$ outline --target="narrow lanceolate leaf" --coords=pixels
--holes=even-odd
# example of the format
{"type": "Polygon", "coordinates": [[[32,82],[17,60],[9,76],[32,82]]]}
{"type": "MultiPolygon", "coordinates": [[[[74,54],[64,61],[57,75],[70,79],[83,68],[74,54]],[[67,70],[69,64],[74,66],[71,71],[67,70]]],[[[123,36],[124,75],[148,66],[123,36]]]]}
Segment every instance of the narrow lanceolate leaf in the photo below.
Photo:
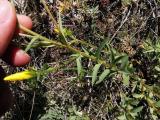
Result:
{"type": "Polygon", "coordinates": [[[99,77],[99,80],[95,83],[97,84],[102,83],[100,82],[104,81],[105,78],[110,74],[110,70],[108,69],[106,69],[106,71],[105,69],[99,77]]]}
{"type": "Polygon", "coordinates": [[[97,48],[95,56],[98,58],[96,59],[99,59],[101,52],[105,46],[108,40],[109,39],[104,39],[98,48],[97,48]]]}
{"type": "Polygon", "coordinates": [[[115,58],[115,56],[113,48],[112,49],[109,45],[110,54],[111,52],[110,59],[111,63],[114,64],[115,58]]]}
{"type": "Polygon", "coordinates": [[[77,64],[77,68],[78,76],[80,76],[80,75],[82,71],[82,70],[81,57],[79,56],[76,60],[77,64]]]}
{"type": "Polygon", "coordinates": [[[158,101],[157,103],[156,101],[156,106],[160,108],[160,101],[158,101]]]}
{"type": "Polygon", "coordinates": [[[122,64],[121,62],[121,70],[125,71],[125,69],[129,63],[127,54],[126,56],[122,56],[124,57],[121,59],[122,64]]]}
{"type": "Polygon", "coordinates": [[[132,110],[133,113],[138,113],[142,111],[143,107],[144,106],[139,106],[141,107],[138,107],[132,110]]]}
{"type": "Polygon", "coordinates": [[[25,50],[25,52],[29,52],[27,51],[32,48],[32,45],[37,39],[38,41],[38,37],[36,35],[30,42],[27,46],[25,50]]]}
{"type": "Polygon", "coordinates": [[[8,76],[4,78],[4,81],[14,81],[12,82],[16,81],[20,81],[30,79],[36,76],[36,72],[35,71],[31,71],[25,70],[26,71],[19,72],[8,76]]]}
{"type": "Polygon", "coordinates": [[[58,18],[59,28],[61,35],[61,42],[64,44],[68,44],[66,37],[64,33],[64,29],[62,25],[62,20],[60,11],[57,13],[59,13],[58,16],[59,14],[58,18]]]}
{"type": "Polygon", "coordinates": [[[128,74],[124,73],[123,72],[122,78],[123,76],[123,84],[127,86],[129,86],[130,81],[128,80],[130,80],[130,76],[128,74]]]}
{"type": "Polygon", "coordinates": [[[118,120],[127,120],[126,115],[124,114],[120,116],[119,115],[118,120]]]}
{"type": "Polygon", "coordinates": [[[102,65],[100,64],[96,64],[93,69],[92,78],[92,85],[94,85],[97,79],[97,75],[100,67],[102,65]]]}

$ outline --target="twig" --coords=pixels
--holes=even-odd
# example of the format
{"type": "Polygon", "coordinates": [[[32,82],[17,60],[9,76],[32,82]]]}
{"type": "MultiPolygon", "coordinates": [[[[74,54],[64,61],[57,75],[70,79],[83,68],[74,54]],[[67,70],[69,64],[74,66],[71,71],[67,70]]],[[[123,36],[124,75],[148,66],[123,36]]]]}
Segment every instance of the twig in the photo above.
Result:
{"type": "Polygon", "coordinates": [[[34,92],[32,101],[32,105],[31,112],[29,118],[29,120],[31,120],[34,107],[35,99],[35,90],[34,92]]]}
{"type": "Polygon", "coordinates": [[[125,18],[124,19],[121,23],[119,27],[112,37],[111,40],[113,40],[113,39],[117,34],[118,32],[122,27],[126,21],[127,21],[130,14],[130,10],[129,10],[125,18]]]}
{"type": "Polygon", "coordinates": [[[46,4],[45,0],[41,0],[42,4],[44,5],[45,9],[49,15],[49,16],[56,27],[58,26],[56,20],[55,21],[54,17],[50,11],[48,6],[46,4]]]}

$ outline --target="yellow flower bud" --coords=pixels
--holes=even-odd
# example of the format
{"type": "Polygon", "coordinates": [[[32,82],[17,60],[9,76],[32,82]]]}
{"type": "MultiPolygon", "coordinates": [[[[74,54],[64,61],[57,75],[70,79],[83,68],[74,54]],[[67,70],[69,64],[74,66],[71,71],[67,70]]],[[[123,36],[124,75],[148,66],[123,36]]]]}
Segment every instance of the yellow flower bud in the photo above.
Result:
{"type": "Polygon", "coordinates": [[[60,30],[57,28],[56,29],[55,27],[54,32],[58,34],[60,33],[60,30]]]}
{"type": "Polygon", "coordinates": [[[16,81],[20,81],[30,79],[36,76],[36,72],[32,71],[25,70],[25,71],[20,72],[13,74],[10,75],[4,78],[4,81],[14,81],[12,82],[16,81]]]}

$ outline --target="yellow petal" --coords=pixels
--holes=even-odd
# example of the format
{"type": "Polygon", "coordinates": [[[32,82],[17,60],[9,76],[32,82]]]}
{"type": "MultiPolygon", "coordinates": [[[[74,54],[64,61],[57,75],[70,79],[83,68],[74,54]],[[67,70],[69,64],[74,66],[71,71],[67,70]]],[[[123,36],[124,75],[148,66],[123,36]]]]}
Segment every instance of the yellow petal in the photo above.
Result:
{"type": "Polygon", "coordinates": [[[59,34],[60,32],[58,28],[55,28],[54,31],[55,33],[59,34]]]}
{"type": "Polygon", "coordinates": [[[8,76],[4,78],[4,81],[20,81],[28,79],[35,77],[36,73],[35,72],[26,70],[26,71],[19,72],[8,76]]]}

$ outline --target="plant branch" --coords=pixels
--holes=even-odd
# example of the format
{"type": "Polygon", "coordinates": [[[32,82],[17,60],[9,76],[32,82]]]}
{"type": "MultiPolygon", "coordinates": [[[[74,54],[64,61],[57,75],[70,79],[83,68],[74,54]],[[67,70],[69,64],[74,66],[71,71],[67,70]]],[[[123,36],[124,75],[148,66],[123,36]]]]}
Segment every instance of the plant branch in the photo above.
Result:
{"type": "Polygon", "coordinates": [[[38,37],[40,39],[50,43],[58,47],[62,48],[66,48],[71,51],[75,53],[79,54],[83,56],[99,63],[101,63],[107,68],[111,67],[111,65],[107,63],[106,62],[106,61],[101,59],[97,59],[95,56],[86,54],[85,52],[81,52],[80,50],[76,49],[75,48],[70,46],[71,45],[66,44],[68,45],[65,45],[60,42],[53,40],[51,40],[37,33],[32,31],[33,30],[30,30],[25,27],[21,25],[19,25],[20,29],[24,31],[25,32],[38,37]]]}
{"type": "Polygon", "coordinates": [[[58,26],[56,20],[55,21],[54,17],[50,11],[48,6],[46,4],[45,0],[41,0],[42,4],[43,4],[45,9],[49,15],[49,16],[56,27],[58,26]]]}

